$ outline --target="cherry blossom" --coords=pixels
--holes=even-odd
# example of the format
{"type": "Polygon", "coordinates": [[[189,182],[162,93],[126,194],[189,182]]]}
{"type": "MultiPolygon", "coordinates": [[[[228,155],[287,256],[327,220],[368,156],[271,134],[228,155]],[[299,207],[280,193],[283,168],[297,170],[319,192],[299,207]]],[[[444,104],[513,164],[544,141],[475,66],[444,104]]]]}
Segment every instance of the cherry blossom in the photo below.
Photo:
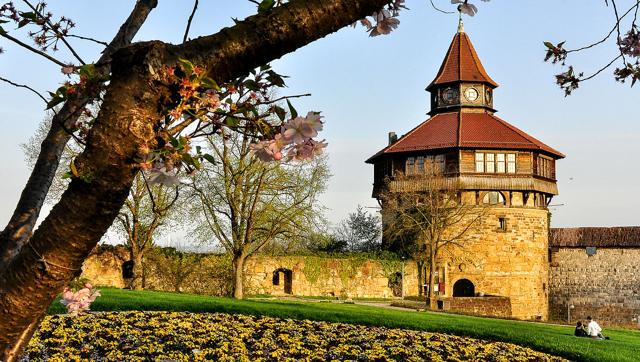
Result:
{"type": "Polygon", "coordinates": [[[163,185],[169,187],[173,187],[178,185],[181,183],[176,173],[171,170],[171,168],[167,169],[167,165],[159,168],[154,167],[150,172],[152,174],[149,178],[148,183],[151,185],[163,185]]]}
{"type": "Polygon", "coordinates": [[[304,143],[296,145],[289,150],[288,157],[290,159],[301,161],[304,160],[310,160],[319,155],[323,153],[323,151],[328,145],[325,140],[321,141],[316,141],[312,139],[307,139],[304,143]]]}
{"type": "Polygon", "coordinates": [[[309,112],[306,117],[297,117],[284,124],[285,131],[284,131],[283,135],[286,140],[290,140],[295,144],[299,144],[305,142],[306,139],[316,137],[323,127],[321,122],[319,113],[313,112],[309,112]]]}
{"type": "Polygon", "coordinates": [[[619,47],[621,52],[629,56],[636,57],[640,57],[640,33],[635,25],[625,36],[624,38],[618,40],[619,47]]]}
{"type": "Polygon", "coordinates": [[[62,295],[61,303],[67,307],[67,311],[70,315],[75,316],[83,312],[88,311],[91,304],[93,302],[101,295],[99,290],[93,290],[93,286],[89,283],[85,283],[84,288],[74,292],[69,288],[64,288],[62,295]]]}

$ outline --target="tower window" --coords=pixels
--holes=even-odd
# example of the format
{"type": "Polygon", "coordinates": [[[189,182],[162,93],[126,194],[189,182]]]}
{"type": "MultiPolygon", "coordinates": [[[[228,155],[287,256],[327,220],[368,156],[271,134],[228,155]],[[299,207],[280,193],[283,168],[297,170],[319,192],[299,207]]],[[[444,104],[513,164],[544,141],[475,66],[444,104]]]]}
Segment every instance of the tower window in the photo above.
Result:
{"type": "Polygon", "coordinates": [[[476,152],[475,157],[475,171],[479,173],[516,173],[516,153],[490,153],[476,152]]]}
{"type": "Polygon", "coordinates": [[[504,205],[505,203],[505,199],[502,193],[495,191],[491,191],[486,194],[483,199],[483,204],[494,205],[500,204],[504,205]]]}
{"type": "Polygon", "coordinates": [[[476,172],[481,172],[479,173],[485,172],[484,153],[477,153],[475,154],[475,158],[476,168],[475,166],[476,172]]]}
{"type": "Polygon", "coordinates": [[[515,173],[516,171],[516,159],[515,154],[511,153],[509,154],[507,154],[507,173],[515,173]]]}
{"type": "Polygon", "coordinates": [[[422,175],[420,174],[424,174],[425,168],[425,158],[424,156],[421,156],[417,157],[416,169],[416,173],[422,175]]]}
{"type": "Polygon", "coordinates": [[[498,154],[496,155],[497,161],[497,172],[500,173],[504,173],[506,169],[505,164],[505,154],[498,154]]]}
{"type": "Polygon", "coordinates": [[[546,157],[538,156],[537,159],[537,167],[536,174],[543,177],[552,179],[555,178],[554,161],[546,157]]]}
{"type": "Polygon", "coordinates": [[[406,163],[406,169],[405,171],[406,175],[412,175],[414,174],[414,170],[415,158],[413,157],[408,157],[406,163]]]}
{"type": "Polygon", "coordinates": [[[486,172],[489,173],[494,173],[495,171],[495,154],[489,153],[485,155],[486,161],[486,172]]]}
{"type": "Polygon", "coordinates": [[[435,156],[435,163],[434,168],[435,174],[439,175],[444,174],[445,168],[445,156],[443,155],[439,155],[435,156]]]}
{"type": "Polygon", "coordinates": [[[507,229],[507,221],[505,217],[499,217],[499,230],[502,231],[506,231],[507,229]]]}

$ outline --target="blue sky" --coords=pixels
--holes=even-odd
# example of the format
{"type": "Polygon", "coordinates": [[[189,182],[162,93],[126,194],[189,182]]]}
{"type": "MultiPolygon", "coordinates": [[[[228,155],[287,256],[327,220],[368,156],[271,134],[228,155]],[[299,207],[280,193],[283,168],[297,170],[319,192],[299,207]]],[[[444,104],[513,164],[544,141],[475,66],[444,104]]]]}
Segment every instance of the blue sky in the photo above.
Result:
{"type": "MultiPolygon", "coordinates": [[[[543,41],[567,41],[567,48],[576,47],[600,39],[613,25],[613,12],[600,1],[516,1],[494,0],[488,3],[479,3],[480,12],[475,18],[465,18],[465,28],[491,77],[501,85],[494,94],[499,116],[567,155],[558,165],[559,196],[554,201],[552,225],[558,227],[640,225],[635,207],[640,201],[640,195],[635,188],[640,178],[640,163],[633,158],[640,153],[640,121],[637,110],[640,88],[614,82],[610,70],[584,85],[567,99],[553,81],[560,68],[543,62],[544,52],[543,41]]],[[[425,119],[430,106],[425,88],[434,77],[457,27],[457,15],[444,15],[432,9],[428,0],[408,1],[409,10],[401,12],[399,29],[388,36],[369,38],[362,27],[343,29],[272,63],[276,71],[289,76],[287,94],[313,93],[311,97],[294,102],[301,113],[310,110],[322,111],[327,123],[322,135],[329,143],[330,166],[333,174],[328,191],[322,198],[329,220],[337,222],[358,206],[377,206],[370,196],[374,168],[363,161],[386,145],[388,131],[404,133],[425,119]]],[[[4,158],[0,165],[0,224],[7,221],[29,174],[19,145],[27,141],[44,116],[42,101],[27,92],[0,84],[0,151],[4,158]]],[[[67,15],[77,23],[76,33],[109,41],[133,5],[133,1],[52,1],[53,14],[67,15]]],[[[0,39],[7,53],[0,55],[0,75],[44,91],[56,89],[64,79],[57,66],[48,63],[0,39]]],[[[185,23],[192,6],[191,1],[161,1],[136,40],[157,39],[174,43],[181,41],[185,23]]],[[[222,27],[233,25],[231,17],[242,18],[254,12],[256,8],[250,2],[237,0],[202,0],[192,28],[191,36],[214,33],[222,27]]],[[[615,53],[615,45],[611,43],[569,59],[578,69],[589,73],[607,62],[615,53]]],[[[100,49],[89,43],[74,41],[85,60],[98,59],[100,49]]],[[[433,0],[444,9],[455,10],[448,0],[433,0]]],[[[70,60],[68,54],[60,52],[61,59],[70,60]]]]}

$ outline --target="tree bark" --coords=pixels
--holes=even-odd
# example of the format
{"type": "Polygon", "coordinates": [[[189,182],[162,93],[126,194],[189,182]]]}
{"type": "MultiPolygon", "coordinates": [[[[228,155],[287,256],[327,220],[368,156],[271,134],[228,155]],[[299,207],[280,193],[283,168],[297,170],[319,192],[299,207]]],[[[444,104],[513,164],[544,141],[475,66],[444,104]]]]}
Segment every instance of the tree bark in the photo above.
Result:
{"type": "Polygon", "coordinates": [[[233,257],[232,261],[233,269],[233,279],[234,283],[233,296],[236,299],[243,299],[244,295],[244,264],[247,257],[242,254],[233,257]]]}
{"type": "Polygon", "coordinates": [[[133,290],[140,290],[144,289],[143,283],[144,273],[142,261],[144,254],[142,251],[135,248],[130,248],[130,260],[133,261],[133,266],[132,273],[133,271],[133,276],[129,282],[129,288],[133,290]]]}
{"type": "Polygon", "coordinates": [[[24,336],[24,330],[42,317],[55,297],[69,281],[80,274],[82,263],[114,220],[128,194],[137,170],[135,157],[139,144],[155,144],[154,126],[161,118],[158,108],[160,95],[150,85],[147,72],[149,59],[161,59],[162,47],[157,44],[150,44],[150,49],[143,53],[123,54],[122,60],[113,62],[114,73],[98,117],[89,137],[86,149],[76,160],[77,169],[82,177],[74,178],[60,200],[27,244],[12,261],[0,278],[0,310],[2,314],[0,321],[0,357],[6,361],[15,361],[31,335],[24,336]]]}
{"type": "Polygon", "coordinates": [[[428,301],[430,309],[436,309],[436,300],[434,291],[435,281],[436,258],[437,256],[435,252],[431,252],[430,256],[429,265],[429,280],[428,301]]]}
{"type": "Polygon", "coordinates": [[[421,297],[423,296],[423,292],[424,288],[423,287],[424,281],[423,270],[424,266],[424,262],[422,261],[416,261],[417,270],[418,288],[418,296],[421,297]]]}
{"type": "MultiPolygon", "coordinates": [[[[58,167],[61,156],[70,136],[63,125],[74,124],[82,113],[82,109],[90,99],[85,98],[67,101],[56,115],[52,117],[50,130],[41,144],[41,149],[34,167],[21,195],[13,214],[5,228],[0,234],[0,274],[27,241],[31,235],[58,167]]],[[[130,44],[133,38],[146,19],[148,15],[157,5],[157,0],[140,0],[136,5],[111,42],[106,48],[98,63],[106,63],[115,51],[130,44]]],[[[110,69],[109,65],[104,65],[104,72],[109,73],[110,69]]]]}
{"type": "Polygon", "coordinates": [[[157,42],[137,44],[118,51],[113,55],[111,79],[98,117],[90,133],[85,151],[75,160],[76,167],[82,177],[73,179],[65,193],[27,243],[11,261],[0,277],[0,358],[5,361],[16,361],[40,320],[55,297],[70,280],[80,274],[82,263],[112,223],[124,203],[138,169],[135,159],[139,146],[145,144],[154,147],[162,109],[163,90],[153,85],[150,72],[165,65],[174,65],[179,57],[185,57],[197,64],[202,62],[217,81],[224,82],[240,76],[260,65],[286,54],[380,9],[388,0],[295,0],[262,15],[252,17],[213,36],[197,39],[180,46],[172,46],[157,42]]]}

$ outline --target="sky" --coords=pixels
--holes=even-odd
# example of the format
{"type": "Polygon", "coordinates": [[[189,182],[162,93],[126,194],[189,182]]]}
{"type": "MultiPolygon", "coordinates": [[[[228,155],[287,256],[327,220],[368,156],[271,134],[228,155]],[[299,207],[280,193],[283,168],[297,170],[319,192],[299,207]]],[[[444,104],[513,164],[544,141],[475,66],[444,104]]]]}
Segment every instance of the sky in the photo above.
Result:
{"type": "MultiPolygon", "coordinates": [[[[640,121],[638,111],[640,88],[616,82],[610,69],[585,84],[567,98],[555,84],[554,75],[563,69],[545,62],[543,41],[566,42],[566,48],[577,48],[602,38],[613,26],[613,11],[601,1],[564,0],[524,1],[494,0],[486,3],[476,1],[480,12],[473,18],[465,17],[465,27],[489,75],[501,85],[494,93],[494,104],[500,117],[567,155],[556,167],[560,194],[552,202],[552,227],[595,226],[627,226],[640,224],[636,207],[640,202],[640,194],[636,189],[640,176],[640,163],[633,158],[640,153],[640,121]]],[[[320,138],[327,139],[331,177],[328,189],[320,201],[327,209],[327,219],[336,224],[359,206],[376,207],[377,203],[371,196],[374,167],[363,162],[386,145],[388,132],[393,131],[401,135],[426,119],[429,109],[428,94],[424,89],[435,76],[457,27],[457,14],[447,15],[433,9],[428,0],[407,0],[409,9],[401,12],[399,28],[387,36],[369,38],[363,27],[345,28],[271,63],[275,70],[290,77],[282,94],[313,94],[294,103],[299,112],[322,111],[326,124],[320,138]]],[[[0,224],[4,225],[10,216],[29,173],[20,145],[28,141],[44,117],[43,101],[28,92],[0,83],[0,155],[0,224]]],[[[76,22],[75,34],[109,41],[132,8],[134,1],[64,1],[51,1],[49,7],[54,14],[67,16],[76,22]]],[[[29,85],[43,92],[55,90],[65,79],[58,67],[1,39],[5,54],[0,54],[0,76],[29,85]]],[[[158,8],[154,10],[136,38],[137,41],[156,40],[180,43],[192,1],[160,1],[158,8]]],[[[232,17],[240,19],[255,13],[255,4],[240,0],[202,0],[190,33],[191,37],[215,33],[223,27],[233,25],[232,17]]],[[[611,42],[591,50],[576,54],[568,60],[579,70],[589,74],[607,63],[616,54],[615,44],[611,42]]],[[[101,48],[93,44],[74,39],[72,43],[86,61],[98,59],[101,48]]],[[[449,0],[433,0],[442,10],[456,10],[449,0]]],[[[61,50],[57,55],[66,62],[71,60],[70,55],[61,50]]],[[[619,1],[621,9],[632,2],[619,1]]]]}

